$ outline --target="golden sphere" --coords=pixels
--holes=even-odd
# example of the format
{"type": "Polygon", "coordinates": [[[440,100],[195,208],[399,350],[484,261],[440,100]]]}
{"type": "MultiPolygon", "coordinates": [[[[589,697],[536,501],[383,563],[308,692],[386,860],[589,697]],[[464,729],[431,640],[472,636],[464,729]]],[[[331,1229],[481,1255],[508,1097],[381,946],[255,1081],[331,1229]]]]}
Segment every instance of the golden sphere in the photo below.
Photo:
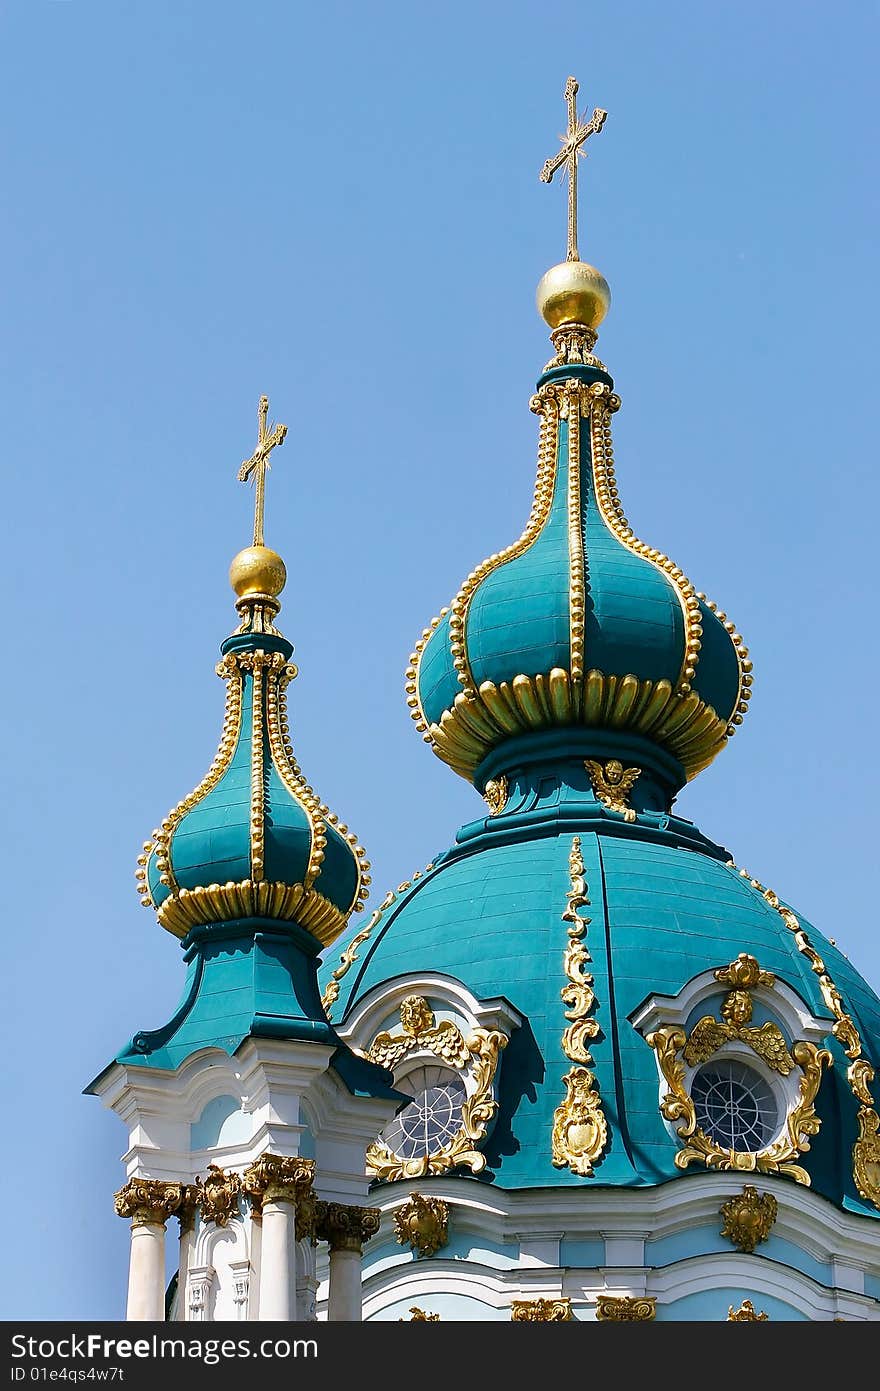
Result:
{"type": "Polygon", "coordinates": [[[595,267],[580,261],[566,261],[550,268],[543,276],[537,288],[536,301],[539,312],[552,329],[571,323],[583,324],[595,330],[605,317],[610,306],[611,294],[607,281],[595,267]]]}
{"type": "Polygon", "coordinates": [[[268,595],[274,597],[280,594],[286,582],[286,567],[280,555],[265,546],[251,546],[239,552],[232,561],[229,572],[230,584],[238,597],[243,598],[258,595],[268,595]]]}

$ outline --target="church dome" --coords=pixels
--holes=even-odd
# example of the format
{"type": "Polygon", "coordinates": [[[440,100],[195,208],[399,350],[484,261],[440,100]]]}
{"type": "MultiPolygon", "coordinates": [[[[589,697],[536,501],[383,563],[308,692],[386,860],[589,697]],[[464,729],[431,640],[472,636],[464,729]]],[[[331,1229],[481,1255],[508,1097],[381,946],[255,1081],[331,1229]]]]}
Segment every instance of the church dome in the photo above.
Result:
{"type": "MultiPolygon", "coordinates": [[[[362,909],[370,881],[364,848],[306,781],[294,754],[288,728],[287,688],[298,672],[291,660],[293,647],[274,625],[286,576],[283,559],[262,542],[262,491],[258,491],[259,520],[253,544],[233,559],[230,576],[241,624],[222,644],[217,673],[227,684],[225,715],[218,752],[198,787],[172,809],[144,845],[138,860],[137,881],[143,904],[155,908],[160,924],[180,938],[201,925],[245,919],[276,920],[305,928],[321,945],[331,943],[344,929],[351,913],[362,909]]],[[[283,440],[286,427],[277,427],[273,437],[266,431],[263,397],[257,470],[265,465],[269,448],[283,440]]],[[[239,476],[246,479],[251,460],[239,476]]]]}
{"type": "Polygon", "coordinates": [[[880,1183],[870,1175],[869,1059],[880,1056],[880,1000],[837,948],[766,888],[736,868],[727,852],[679,817],[641,809],[634,824],[616,818],[593,798],[584,768],[571,758],[547,759],[541,768],[521,766],[503,810],[460,828],[454,846],[377,914],[369,938],[359,943],[333,1009],[339,1020],[357,1018],[360,1002],[430,970],[435,1010],[445,981],[461,981],[477,1000],[503,998],[527,1023],[513,1030],[499,1064],[498,1111],[482,1148],[489,1180],[502,1188],[653,1185],[705,1167],[736,1168],[793,1177],[842,1207],[876,1216],[877,1209],[858,1186],[852,1155],[864,1119],[869,1182],[880,1205],[880,1183]],[[731,1066],[764,1082],[770,1117],[763,1145],[714,1147],[681,1163],[688,1148],[674,1087],[664,1070],[664,1040],[671,1036],[689,1099],[701,1077],[731,1066]],[[579,1050],[604,1118],[605,1138],[588,1170],[559,1161],[550,1137],[565,1096],[565,1079],[579,1050]],[[739,1042],[727,1029],[724,1010],[746,957],[757,963],[753,976],[744,975],[747,1019],[739,1042]],[[786,1127],[806,1094],[809,1098],[792,1123],[799,1143],[786,1146],[786,1127]],[[567,951],[573,939],[586,951],[578,962],[567,951]],[[572,1023],[582,1024],[581,1045],[572,1047],[572,1023]],[[764,1045],[775,1038],[780,1055],[764,1045]]]}
{"type": "Polygon", "coordinates": [[[537,476],[531,514],[521,539],[478,565],[417,645],[407,675],[407,693],[414,720],[436,753],[458,772],[474,781],[483,758],[511,735],[551,727],[634,731],[648,738],[677,759],[688,779],[708,764],[741,722],[750,696],[751,666],[741,638],[732,625],[668,557],[636,538],[621,509],[612,456],[611,419],[620,403],[607,370],[586,352],[574,361],[565,345],[541,377],[530,407],[541,417],[537,476]]]}

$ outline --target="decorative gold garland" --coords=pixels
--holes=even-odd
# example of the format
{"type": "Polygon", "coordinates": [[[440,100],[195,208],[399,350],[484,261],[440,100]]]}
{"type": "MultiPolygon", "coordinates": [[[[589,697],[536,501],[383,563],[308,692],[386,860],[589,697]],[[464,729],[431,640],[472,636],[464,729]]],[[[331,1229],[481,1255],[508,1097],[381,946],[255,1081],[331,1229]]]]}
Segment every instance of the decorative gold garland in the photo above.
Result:
{"type": "Polygon", "coordinates": [[[595,1004],[594,977],[585,967],[591,959],[584,937],[590,918],[580,916],[579,909],[590,906],[579,837],[574,836],[569,858],[570,890],[562,918],[567,924],[568,941],[564,956],[564,970],[569,982],[560,992],[569,1024],[562,1034],[562,1047],[567,1057],[575,1063],[589,1065],[572,1067],[564,1077],[566,1097],[554,1113],[551,1140],[554,1167],[568,1167],[580,1175],[590,1176],[601,1159],[607,1142],[608,1128],[594,1076],[588,1066],[595,1064],[587,1044],[601,1031],[598,1022],[589,1016],[595,1004]]]}

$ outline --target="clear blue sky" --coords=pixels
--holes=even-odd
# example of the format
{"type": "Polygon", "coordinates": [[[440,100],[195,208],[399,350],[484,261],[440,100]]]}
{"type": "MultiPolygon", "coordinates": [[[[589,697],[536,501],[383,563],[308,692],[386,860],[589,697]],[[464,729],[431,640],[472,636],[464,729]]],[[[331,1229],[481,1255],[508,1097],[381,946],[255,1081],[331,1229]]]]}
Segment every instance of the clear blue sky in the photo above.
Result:
{"type": "Polygon", "coordinates": [[[215,652],[234,620],[226,566],[248,537],[251,497],[235,477],[253,442],[259,393],[290,432],[269,479],[267,540],[285,555],[290,576],[282,622],[301,668],[290,697],[295,748],[309,778],[363,839],[374,863],[375,898],[429,860],[483,804],[418,739],[407,716],[402,677],[414,640],[474,564],[518,535],[530,506],[537,428],[527,402],[548,347],[532,296],[541,273],[565,253],[564,189],[536,177],[563,127],[565,77],[579,76],[582,103],[611,113],[583,169],[581,252],[608,276],[614,301],[598,347],[624,399],[615,429],[619,479],[629,520],[734,617],[751,648],[757,675],[751,713],[726,753],[681,796],[678,808],[838,942],[876,989],[880,983],[876,914],[877,540],[876,427],[878,6],[868,3],[569,3],[319,4],[277,0],[4,0],[0,5],[3,212],[0,229],[6,677],[3,683],[5,1022],[4,1194],[22,1212],[2,1274],[5,1317],[118,1318],[124,1309],[128,1235],[111,1206],[126,1138],[121,1122],[79,1092],[135,1030],[167,1020],[183,979],[178,945],[136,900],[134,857],[159,818],[200,779],[216,748],[223,705],[215,652]]]}

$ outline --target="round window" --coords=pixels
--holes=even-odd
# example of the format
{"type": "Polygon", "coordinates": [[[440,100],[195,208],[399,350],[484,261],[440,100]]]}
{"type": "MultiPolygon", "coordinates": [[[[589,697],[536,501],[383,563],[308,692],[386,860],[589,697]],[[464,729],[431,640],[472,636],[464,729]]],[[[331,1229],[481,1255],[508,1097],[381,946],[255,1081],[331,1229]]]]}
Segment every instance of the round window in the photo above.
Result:
{"type": "Polygon", "coordinates": [[[464,1082],[457,1073],[441,1066],[423,1066],[409,1072],[394,1084],[397,1090],[412,1096],[413,1100],[401,1110],[383,1132],[381,1138],[393,1153],[403,1159],[440,1154],[460,1129],[466,1094],[464,1082]]]}
{"type": "Polygon", "coordinates": [[[732,1150],[754,1153],[763,1148],[777,1132],[778,1108],[772,1088],[757,1071],[735,1059],[714,1061],[698,1070],[691,1081],[691,1094],[695,1107],[697,1124],[716,1144],[732,1150]]]}

